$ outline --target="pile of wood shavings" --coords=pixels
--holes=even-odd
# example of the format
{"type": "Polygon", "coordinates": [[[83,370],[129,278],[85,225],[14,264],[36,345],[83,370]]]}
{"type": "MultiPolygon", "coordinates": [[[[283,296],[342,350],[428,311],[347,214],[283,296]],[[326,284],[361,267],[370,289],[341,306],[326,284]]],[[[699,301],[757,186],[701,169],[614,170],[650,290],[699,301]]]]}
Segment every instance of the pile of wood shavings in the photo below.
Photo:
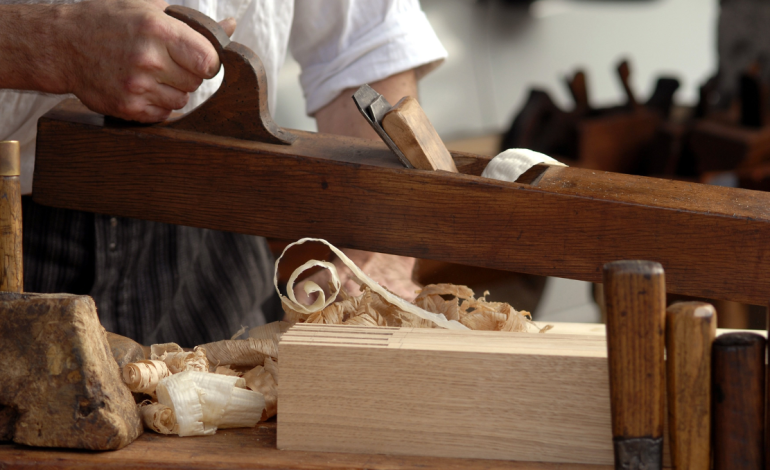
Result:
{"type": "MultiPolygon", "coordinates": [[[[174,343],[152,345],[151,359],[126,365],[123,372],[124,380],[133,392],[150,396],[138,405],[146,427],[158,433],[188,435],[213,433],[217,427],[250,426],[277,415],[278,345],[281,336],[293,323],[315,323],[348,325],[463,329],[516,332],[547,331],[551,326],[539,327],[532,321],[529,312],[516,310],[507,303],[486,301],[487,292],[478,299],[471,288],[450,284],[436,284],[423,287],[413,303],[409,303],[381,286],[367,276],[341,252],[324,240],[303,239],[285,248],[310,241],[325,243],[352,271],[362,288],[362,294],[357,297],[350,296],[341,286],[335,266],[329,262],[312,260],[299,267],[292,275],[287,286],[288,298],[280,294],[286,320],[250,329],[247,339],[237,340],[245,331],[245,326],[230,339],[198,346],[192,351],[185,351],[174,343]],[[245,403],[243,410],[234,417],[247,419],[226,422],[223,417],[233,417],[226,404],[217,413],[216,421],[206,421],[213,411],[199,410],[197,418],[189,419],[198,406],[190,388],[199,389],[202,383],[214,383],[202,396],[208,395],[208,402],[217,402],[214,390],[224,389],[223,402],[234,403],[237,395],[239,402],[252,401],[265,409],[254,415],[253,405],[245,403]],[[318,295],[312,305],[298,303],[294,295],[294,282],[301,273],[315,265],[330,270],[329,297],[316,283],[304,282],[305,293],[318,295]],[[188,400],[193,404],[177,410],[164,398],[173,395],[165,390],[177,388],[181,400],[188,400]],[[174,378],[192,374],[208,373],[209,377],[199,375],[189,376],[184,388],[174,383],[174,378]],[[245,393],[254,391],[259,396],[258,400],[246,400],[245,393]],[[226,387],[218,382],[229,382],[226,387]],[[223,380],[213,380],[219,375],[223,380]]],[[[281,258],[276,261],[275,285],[277,290],[277,268],[281,258]]],[[[205,399],[199,402],[206,408],[205,399]]]]}
{"type": "Polygon", "coordinates": [[[284,252],[295,245],[313,241],[326,244],[353,273],[355,281],[361,286],[362,294],[353,298],[341,287],[336,268],[332,263],[314,260],[308,261],[293,272],[287,284],[287,297],[282,295],[277,286],[277,267],[283,255],[276,262],[276,289],[281,297],[286,321],[290,323],[315,323],[366,326],[381,326],[465,329],[518,332],[547,331],[551,326],[539,327],[531,320],[530,312],[516,310],[507,303],[486,301],[487,291],[481,298],[476,298],[473,290],[467,287],[450,284],[439,284],[429,285],[422,289],[412,304],[392,293],[367,276],[339,250],[324,240],[306,238],[287,246],[284,252]],[[301,287],[310,295],[318,295],[312,305],[305,305],[298,302],[294,294],[294,284],[299,275],[306,270],[317,266],[329,270],[331,277],[328,297],[318,285],[308,280],[301,287]]]}
{"type": "Polygon", "coordinates": [[[138,405],[146,428],[162,434],[195,435],[213,434],[217,428],[232,427],[251,427],[276,415],[278,368],[277,362],[278,340],[290,325],[285,322],[276,322],[250,329],[245,340],[235,339],[246,332],[244,327],[230,339],[198,346],[191,351],[185,351],[175,343],[151,345],[151,359],[128,364],[123,368],[123,379],[130,390],[144,398],[138,405]]]}

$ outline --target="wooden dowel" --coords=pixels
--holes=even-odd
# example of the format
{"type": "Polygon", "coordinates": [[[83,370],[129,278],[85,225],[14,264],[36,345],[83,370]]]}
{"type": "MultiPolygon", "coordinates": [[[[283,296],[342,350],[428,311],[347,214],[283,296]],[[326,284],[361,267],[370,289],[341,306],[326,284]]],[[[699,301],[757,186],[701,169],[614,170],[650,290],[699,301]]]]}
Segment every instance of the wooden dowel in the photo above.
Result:
{"type": "Polygon", "coordinates": [[[714,470],[764,470],[764,432],[765,340],[761,335],[740,332],[721,335],[714,341],[712,351],[713,440],[714,470]]]}
{"type": "Polygon", "coordinates": [[[0,291],[17,292],[23,292],[22,220],[20,176],[20,158],[18,141],[0,141],[0,291]]]}
{"type": "Polygon", "coordinates": [[[607,315],[607,335],[613,439],[616,469],[660,470],[662,466],[664,408],[664,356],[665,282],[663,268],[659,263],[647,261],[617,261],[604,265],[604,284],[607,315]]]}
{"type": "Polygon", "coordinates": [[[681,302],[668,307],[666,317],[667,384],[670,446],[673,467],[678,470],[709,470],[711,461],[710,457],[711,379],[711,348],[716,334],[717,316],[713,305],[701,302],[681,302]]]}

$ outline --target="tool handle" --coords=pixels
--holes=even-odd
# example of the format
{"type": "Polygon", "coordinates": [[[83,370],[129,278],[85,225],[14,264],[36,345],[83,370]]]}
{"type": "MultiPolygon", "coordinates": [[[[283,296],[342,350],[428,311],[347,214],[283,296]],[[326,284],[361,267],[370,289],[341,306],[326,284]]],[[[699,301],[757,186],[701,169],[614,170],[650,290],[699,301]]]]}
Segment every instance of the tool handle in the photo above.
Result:
{"type": "Polygon", "coordinates": [[[605,265],[603,273],[607,319],[607,333],[612,421],[616,468],[661,468],[664,412],[664,352],[665,282],[663,268],[659,263],[648,261],[616,261],[605,265]]]}
{"type": "Polygon", "coordinates": [[[23,263],[22,240],[22,218],[20,176],[20,157],[18,141],[0,141],[0,230],[2,234],[0,238],[0,291],[11,292],[23,292],[23,263]]]}
{"type": "Polygon", "coordinates": [[[634,108],[639,107],[638,101],[632,88],[630,82],[630,75],[631,73],[629,64],[627,60],[623,60],[617,67],[617,71],[628,100],[628,105],[634,108]]]}
{"type": "Polygon", "coordinates": [[[566,83],[575,103],[575,109],[580,113],[584,113],[590,110],[586,78],[585,72],[579,69],[572,77],[566,79],[566,83]]]}
{"type": "Polygon", "coordinates": [[[166,8],[165,13],[185,23],[204,36],[214,45],[224,70],[223,82],[215,94],[199,106],[185,115],[160,124],[165,127],[278,144],[291,144],[297,137],[279,127],[273,120],[268,110],[267,80],[262,62],[254,52],[239,43],[231,42],[223,28],[211,18],[191,8],[174,5],[166,8]]]}
{"type": "Polygon", "coordinates": [[[758,334],[738,332],[721,335],[713,343],[712,353],[713,435],[713,470],[719,470],[764,470],[764,443],[765,339],[758,334]]]}
{"type": "Polygon", "coordinates": [[[668,307],[666,315],[666,359],[670,448],[673,466],[679,470],[709,470],[711,461],[710,457],[711,395],[711,348],[716,334],[717,316],[713,306],[703,302],[681,302],[668,307]]]}

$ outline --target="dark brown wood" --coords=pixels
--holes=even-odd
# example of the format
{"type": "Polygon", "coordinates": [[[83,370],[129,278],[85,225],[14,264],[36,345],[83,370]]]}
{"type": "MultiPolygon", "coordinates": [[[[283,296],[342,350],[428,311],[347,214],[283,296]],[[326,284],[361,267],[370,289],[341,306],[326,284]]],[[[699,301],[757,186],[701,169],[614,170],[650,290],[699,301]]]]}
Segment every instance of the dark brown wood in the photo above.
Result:
{"type": "Polygon", "coordinates": [[[23,292],[22,223],[21,192],[19,176],[0,176],[0,235],[0,284],[0,291],[13,292],[23,292]]]}
{"type": "Polygon", "coordinates": [[[665,336],[664,332],[666,292],[664,271],[660,264],[648,261],[617,261],[604,265],[604,287],[607,316],[606,328],[610,379],[610,391],[613,437],[615,453],[615,469],[620,470],[659,470],[662,466],[665,380],[664,359],[665,336]]]}
{"type": "Polygon", "coordinates": [[[627,98],[627,102],[629,106],[635,108],[639,106],[638,100],[636,98],[632,88],[630,84],[630,77],[631,73],[629,64],[627,60],[622,60],[617,67],[617,71],[623,87],[627,98]]]}
{"type": "Polygon", "coordinates": [[[575,103],[575,111],[582,114],[590,110],[590,101],[589,101],[586,75],[583,70],[577,70],[572,77],[566,79],[566,83],[575,103]]]}
{"type": "Polygon", "coordinates": [[[189,438],[181,438],[174,436],[164,436],[149,432],[144,434],[130,446],[114,452],[91,453],[61,450],[38,449],[8,444],[0,444],[0,468],[7,470],[36,468],[58,470],[134,470],[150,468],[197,470],[204,469],[365,470],[435,470],[456,469],[479,470],[612,470],[608,465],[553,464],[491,460],[332,453],[289,451],[279,451],[276,447],[276,421],[269,421],[251,429],[233,429],[219,430],[212,436],[189,438]]]}
{"type": "Polygon", "coordinates": [[[719,336],[714,342],[712,351],[713,409],[713,470],[760,470],[764,469],[765,353],[765,339],[760,335],[749,333],[730,333],[719,336]]]}
{"type": "MultiPolygon", "coordinates": [[[[534,274],[601,282],[601,265],[617,259],[649,259],[660,262],[666,271],[669,292],[764,305],[770,288],[770,194],[759,192],[563,167],[549,167],[536,186],[483,179],[473,175],[405,169],[382,142],[297,131],[298,140],[289,147],[157,127],[104,127],[103,118],[70,101],[40,120],[33,197],[40,204],[286,239],[315,236],[340,246],[534,274]]],[[[477,174],[489,157],[453,153],[459,171],[477,174]]]]}
{"type": "Polygon", "coordinates": [[[711,463],[710,431],[711,419],[711,347],[716,334],[717,316],[713,306],[703,302],[679,302],[668,307],[666,314],[666,360],[669,431],[671,457],[674,468],[681,470],[709,470],[711,463]]]}
{"type": "Polygon", "coordinates": [[[290,144],[296,137],[278,126],[271,117],[268,107],[267,81],[264,68],[260,59],[253,51],[238,43],[232,42],[219,24],[205,15],[191,8],[175,5],[166,8],[167,14],[186,23],[210,40],[217,51],[221,63],[225,70],[223,81],[218,91],[205,102],[189,113],[163,124],[167,127],[279,144],[290,144]]]}
{"type": "Polygon", "coordinates": [[[626,173],[635,173],[640,166],[640,162],[645,146],[652,141],[658,128],[663,120],[659,113],[639,106],[632,112],[610,114],[603,116],[586,118],[578,122],[577,129],[579,137],[578,152],[578,164],[583,168],[626,173]]]}

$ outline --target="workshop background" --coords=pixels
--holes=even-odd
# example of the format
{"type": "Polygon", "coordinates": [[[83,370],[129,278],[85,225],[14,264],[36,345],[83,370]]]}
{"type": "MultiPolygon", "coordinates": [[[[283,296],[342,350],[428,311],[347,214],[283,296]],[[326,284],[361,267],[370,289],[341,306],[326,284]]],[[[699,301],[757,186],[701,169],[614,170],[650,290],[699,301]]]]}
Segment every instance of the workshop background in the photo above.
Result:
{"type": "MultiPolygon", "coordinates": [[[[650,97],[658,76],[673,76],[681,82],[675,97],[676,104],[693,105],[697,102],[699,86],[715,73],[717,66],[717,25],[719,5],[717,0],[536,0],[532,2],[508,2],[500,0],[421,0],[422,7],[449,54],[445,63],[420,81],[419,99],[429,118],[449,148],[495,155],[498,136],[510,127],[513,117],[524,104],[531,87],[545,89],[560,108],[569,109],[573,106],[564,78],[579,68],[586,70],[589,95],[594,106],[609,106],[622,102],[625,96],[615,69],[620,60],[628,58],[632,69],[631,84],[640,97],[650,97]]],[[[540,321],[596,322],[600,320],[599,308],[593,300],[590,283],[549,277],[542,297],[533,314],[540,321]]],[[[289,56],[280,76],[278,86],[278,107],[274,117],[280,126],[315,131],[315,121],[305,115],[302,93],[298,80],[299,65],[289,56]]]]}

